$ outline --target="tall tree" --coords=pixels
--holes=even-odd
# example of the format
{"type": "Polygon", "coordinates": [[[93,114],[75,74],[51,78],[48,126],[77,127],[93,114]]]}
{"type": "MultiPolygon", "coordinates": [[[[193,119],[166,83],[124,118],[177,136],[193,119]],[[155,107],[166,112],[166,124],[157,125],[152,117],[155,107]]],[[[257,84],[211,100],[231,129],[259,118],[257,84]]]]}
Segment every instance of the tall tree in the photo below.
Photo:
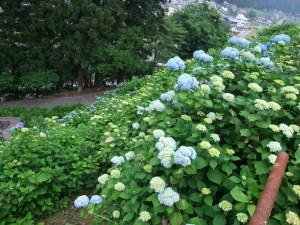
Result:
{"type": "Polygon", "coordinates": [[[176,24],[181,26],[186,30],[187,34],[184,41],[186,43],[183,47],[182,45],[181,54],[182,57],[190,57],[193,52],[198,49],[208,50],[209,48],[213,48],[222,46],[226,42],[228,34],[229,27],[222,19],[220,15],[217,10],[211,7],[207,4],[194,4],[186,7],[183,10],[175,12],[173,16],[170,19],[176,24]]]}

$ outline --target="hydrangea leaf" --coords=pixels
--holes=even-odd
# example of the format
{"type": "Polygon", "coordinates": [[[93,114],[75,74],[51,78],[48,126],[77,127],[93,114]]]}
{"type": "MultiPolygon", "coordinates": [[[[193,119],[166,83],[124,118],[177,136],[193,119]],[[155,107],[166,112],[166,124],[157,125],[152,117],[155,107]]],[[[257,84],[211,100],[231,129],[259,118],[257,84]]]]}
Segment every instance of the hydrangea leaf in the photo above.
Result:
{"type": "Polygon", "coordinates": [[[246,203],[249,201],[248,196],[245,194],[244,193],[240,187],[234,187],[236,188],[232,189],[230,193],[231,195],[236,201],[246,203]]]}

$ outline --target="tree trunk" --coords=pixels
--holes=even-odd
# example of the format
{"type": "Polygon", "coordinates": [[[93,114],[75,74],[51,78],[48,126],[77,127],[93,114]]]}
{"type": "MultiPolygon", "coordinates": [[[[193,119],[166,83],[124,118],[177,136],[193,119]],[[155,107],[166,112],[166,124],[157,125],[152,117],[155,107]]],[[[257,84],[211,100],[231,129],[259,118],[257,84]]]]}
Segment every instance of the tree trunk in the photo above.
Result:
{"type": "Polygon", "coordinates": [[[78,87],[77,91],[80,92],[82,92],[83,88],[84,88],[85,74],[84,70],[81,68],[80,68],[78,72],[78,87]]]}
{"type": "Polygon", "coordinates": [[[162,220],[162,225],[169,225],[168,221],[166,217],[163,217],[162,220]]]}

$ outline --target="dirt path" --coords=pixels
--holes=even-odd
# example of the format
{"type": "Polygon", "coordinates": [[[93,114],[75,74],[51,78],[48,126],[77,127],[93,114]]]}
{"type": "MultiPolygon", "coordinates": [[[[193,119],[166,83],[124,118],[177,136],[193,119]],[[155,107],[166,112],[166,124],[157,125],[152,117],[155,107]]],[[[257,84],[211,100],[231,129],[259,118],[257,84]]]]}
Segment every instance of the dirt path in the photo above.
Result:
{"type": "Polygon", "coordinates": [[[70,96],[54,97],[50,97],[35,99],[20,100],[14,101],[5,102],[2,104],[0,104],[0,108],[3,107],[7,108],[12,107],[22,107],[31,108],[36,107],[51,108],[58,105],[73,104],[84,104],[88,105],[93,103],[95,102],[95,98],[100,95],[103,94],[103,91],[97,91],[99,92],[90,93],[79,95],[70,96]]]}

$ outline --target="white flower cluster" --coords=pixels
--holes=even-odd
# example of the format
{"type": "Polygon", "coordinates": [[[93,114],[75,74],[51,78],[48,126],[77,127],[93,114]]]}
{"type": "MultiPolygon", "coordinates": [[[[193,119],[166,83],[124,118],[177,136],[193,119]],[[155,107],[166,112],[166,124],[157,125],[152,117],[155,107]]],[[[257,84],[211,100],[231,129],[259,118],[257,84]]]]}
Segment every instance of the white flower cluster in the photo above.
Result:
{"type": "Polygon", "coordinates": [[[270,109],[274,111],[278,111],[281,110],[281,106],[277,103],[272,101],[270,102],[268,102],[264,100],[260,99],[256,99],[255,102],[255,107],[261,110],[266,110],[270,109]]]}
{"type": "Polygon", "coordinates": [[[159,100],[155,100],[151,102],[147,108],[147,111],[152,111],[163,112],[165,109],[165,107],[163,103],[159,100]]]}
{"type": "Polygon", "coordinates": [[[275,163],[277,159],[277,155],[273,154],[272,154],[268,156],[269,161],[272,165],[273,164],[275,163]]]}
{"type": "Polygon", "coordinates": [[[181,165],[185,167],[189,165],[191,165],[191,161],[195,159],[196,159],[197,155],[196,151],[191,147],[182,146],[178,148],[178,149],[174,154],[174,163],[177,164],[181,165]]]}
{"type": "Polygon", "coordinates": [[[128,151],[130,152],[125,153],[125,157],[127,161],[128,161],[132,160],[135,156],[135,153],[132,151],[128,151]]]}
{"type": "Polygon", "coordinates": [[[155,146],[159,151],[158,158],[161,162],[162,165],[166,168],[170,168],[172,165],[173,158],[174,152],[176,148],[176,142],[173,138],[169,137],[160,137],[158,141],[155,146]]]}
{"type": "Polygon", "coordinates": [[[158,194],[158,199],[161,204],[166,206],[171,207],[176,203],[179,202],[180,198],[179,194],[177,192],[173,191],[173,189],[169,187],[168,187],[163,191],[158,194]]]}
{"type": "Polygon", "coordinates": [[[220,138],[218,134],[213,133],[213,135],[212,133],[210,137],[216,142],[220,142],[220,138]]]}
{"type": "Polygon", "coordinates": [[[294,212],[290,211],[286,214],[286,222],[291,225],[300,225],[300,220],[299,216],[294,212]]]}
{"type": "Polygon", "coordinates": [[[132,126],[132,128],[138,130],[140,128],[140,124],[138,123],[133,123],[132,126]]]}
{"type": "Polygon", "coordinates": [[[118,166],[125,162],[125,160],[123,156],[113,156],[111,160],[112,163],[118,166]]]}
{"type": "Polygon", "coordinates": [[[98,182],[103,185],[106,184],[106,183],[109,179],[109,175],[108,174],[104,174],[98,177],[98,182]]]}
{"type": "Polygon", "coordinates": [[[222,96],[225,101],[230,102],[234,102],[235,98],[235,96],[233,94],[229,93],[223,93],[223,96],[222,96]]]}
{"type": "Polygon", "coordinates": [[[235,75],[230,71],[224,71],[222,74],[223,77],[229,79],[234,79],[235,77],[235,75]]]}
{"type": "Polygon", "coordinates": [[[162,178],[158,177],[153,177],[150,181],[150,188],[154,190],[155,192],[159,193],[163,191],[165,189],[166,185],[165,181],[162,178]]]}
{"type": "Polygon", "coordinates": [[[263,88],[259,85],[256,83],[249,83],[248,85],[248,89],[249,87],[252,91],[260,93],[261,92],[263,92],[263,88]]]}
{"type": "Polygon", "coordinates": [[[297,95],[299,95],[299,90],[292,86],[284,86],[286,87],[282,87],[281,90],[285,95],[286,98],[289,99],[293,100],[297,100],[297,95]]]}
{"type": "Polygon", "coordinates": [[[174,151],[175,150],[177,145],[176,146],[176,142],[173,138],[169,137],[160,137],[158,141],[155,146],[159,151],[161,151],[165,148],[169,148],[174,151]]]}
{"type": "Polygon", "coordinates": [[[159,129],[155,129],[155,131],[154,129],[152,133],[155,139],[158,139],[165,136],[165,132],[163,130],[159,129]]]}
{"type": "Polygon", "coordinates": [[[142,222],[146,222],[150,220],[151,218],[151,217],[150,213],[146,211],[142,211],[139,216],[139,220],[144,221],[142,222]]]}
{"type": "Polygon", "coordinates": [[[279,152],[283,149],[282,148],[280,143],[275,141],[272,141],[268,143],[267,146],[269,148],[270,152],[279,152]]]}
{"type": "Polygon", "coordinates": [[[217,91],[221,92],[225,90],[225,84],[224,86],[222,77],[216,75],[212,75],[214,76],[210,77],[210,79],[213,85],[216,89],[217,91]]]}
{"type": "Polygon", "coordinates": [[[210,93],[210,87],[208,85],[204,84],[202,84],[201,86],[200,84],[200,89],[203,93],[208,94],[210,93]]]}
{"type": "Polygon", "coordinates": [[[300,127],[296,125],[293,125],[295,124],[289,126],[283,123],[279,124],[279,130],[282,131],[283,134],[288,138],[292,138],[295,132],[298,133],[300,133],[300,127]]]}

